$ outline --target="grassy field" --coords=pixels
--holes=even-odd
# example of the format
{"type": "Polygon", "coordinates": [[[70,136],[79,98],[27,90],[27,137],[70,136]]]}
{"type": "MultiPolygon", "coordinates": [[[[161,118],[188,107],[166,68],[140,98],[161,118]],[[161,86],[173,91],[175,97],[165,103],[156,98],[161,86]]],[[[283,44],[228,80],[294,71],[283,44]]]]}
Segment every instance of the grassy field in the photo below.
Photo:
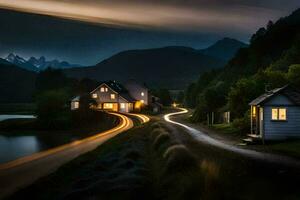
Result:
{"type": "Polygon", "coordinates": [[[159,124],[153,122],[134,128],[117,136],[95,150],[80,157],[63,166],[54,173],[40,180],[31,186],[22,190],[10,198],[11,199],[72,199],[120,199],[124,200],[129,199],[192,199],[193,196],[198,197],[201,185],[201,174],[194,156],[182,145],[176,143],[166,128],[159,124]]]}
{"type": "Polygon", "coordinates": [[[35,109],[35,104],[31,103],[17,103],[15,104],[0,104],[0,114],[33,114],[35,109]]]}

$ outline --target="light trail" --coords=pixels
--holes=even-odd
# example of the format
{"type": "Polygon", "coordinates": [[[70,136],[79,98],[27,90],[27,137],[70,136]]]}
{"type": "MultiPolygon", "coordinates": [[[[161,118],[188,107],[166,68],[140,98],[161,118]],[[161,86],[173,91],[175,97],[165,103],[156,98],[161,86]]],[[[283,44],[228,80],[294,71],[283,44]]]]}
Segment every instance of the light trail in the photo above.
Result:
{"type": "Polygon", "coordinates": [[[44,151],[20,158],[16,160],[0,165],[0,186],[1,190],[0,195],[0,199],[5,198],[19,189],[27,186],[34,182],[40,178],[49,174],[54,171],[61,166],[70,161],[83,154],[93,150],[105,142],[117,135],[133,127],[133,123],[131,119],[121,114],[117,113],[109,113],[116,116],[120,119],[120,123],[112,129],[102,132],[90,137],[44,151]]]}
{"type": "Polygon", "coordinates": [[[63,145],[50,149],[40,152],[11,161],[7,163],[1,164],[0,165],[0,170],[3,170],[15,167],[35,160],[40,159],[59,152],[66,150],[70,148],[75,148],[80,145],[82,145],[111,134],[118,133],[122,132],[129,129],[133,126],[131,120],[129,120],[126,116],[116,113],[110,113],[120,118],[121,122],[115,128],[102,132],[96,134],[96,135],[86,138],[79,140],[63,145]]]}
{"type": "Polygon", "coordinates": [[[246,156],[251,158],[269,161],[272,162],[280,163],[284,163],[290,165],[299,166],[300,168],[300,161],[289,157],[272,154],[268,153],[260,152],[253,150],[240,148],[236,146],[228,144],[225,143],[213,138],[206,134],[200,131],[189,126],[175,121],[171,119],[170,118],[170,117],[178,115],[180,115],[188,113],[188,110],[183,108],[177,108],[181,110],[178,112],[171,113],[164,115],[164,120],[168,122],[182,127],[188,130],[188,133],[196,140],[200,142],[215,146],[219,148],[246,156]]]}
{"type": "Polygon", "coordinates": [[[150,118],[148,116],[141,114],[127,113],[126,114],[128,115],[138,117],[142,123],[142,124],[146,123],[150,121],[150,118]]]}

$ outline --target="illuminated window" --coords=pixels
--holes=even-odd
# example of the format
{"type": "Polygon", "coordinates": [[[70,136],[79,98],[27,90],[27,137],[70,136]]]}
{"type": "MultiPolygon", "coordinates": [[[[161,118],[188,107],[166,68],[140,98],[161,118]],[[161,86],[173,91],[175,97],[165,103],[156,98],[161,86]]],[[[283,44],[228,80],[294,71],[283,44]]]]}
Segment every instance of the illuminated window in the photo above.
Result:
{"type": "Polygon", "coordinates": [[[256,109],[255,105],[252,109],[252,116],[255,117],[256,115],[256,109]]]}
{"type": "Polygon", "coordinates": [[[104,103],[103,108],[106,109],[112,109],[113,108],[113,104],[111,103],[104,103]]]}
{"type": "Polygon", "coordinates": [[[100,91],[103,92],[105,92],[105,88],[103,87],[101,87],[100,91]]]}
{"type": "Polygon", "coordinates": [[[272,120],[281,120],[285,121],[287,119],[286,114],[286,108],[272,108],[272,120]]]}
{"type": "Polygon", "coordinates": [[[79,108],[79,102],[74,102],[74,108],[77,109],[79,108]]]}
{"type": "Polygon", "coordinates": [[[144,104],[144,100],[141,100],[141,103],[144,104]]]}
{"type": "Polygon", "coordinates": [[[111,94],[111,99],[115,99],[116,97],[116,95],[115,94],[111,94]]]}
{"type": "Polygon", "coordinates": [[[98,97],[97,93],[93,93],[92,96],[93,98],[97,98],[98,97]]]}
{"type": "Polygon", "coordinates": [[[279,120],[286,120],[286,109],[284,108],[280,108],[279,111],[279,120]]]}
{"type": "Polygon", "coordinates": [[[105,92],[108,92],[108,88],[105,88],[105,92]]]}
{"type": "Polygon", "coordinates": [[[145,95],[144,92],[141,92],[141,96],[144,96],[145,95]]]}
{"type": "Polygon", "coordinates": [[[126,105],[125,107],[125,103],[121,103],[120,106],[121,109],[125,109],[126,105]]]}

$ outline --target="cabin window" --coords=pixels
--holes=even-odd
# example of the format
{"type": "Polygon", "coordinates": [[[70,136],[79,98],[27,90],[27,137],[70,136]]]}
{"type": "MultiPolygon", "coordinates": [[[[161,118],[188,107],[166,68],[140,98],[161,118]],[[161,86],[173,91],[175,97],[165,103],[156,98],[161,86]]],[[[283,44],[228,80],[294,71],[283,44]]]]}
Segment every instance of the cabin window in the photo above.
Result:
{"type": "Polygon", "coordinates": [[[121,109],[125,109],[126,105],[125,107],[125,103],[121,103],[120,106],[121,109]]]}
{"type": "Polygon", "coordinates": [[[144,100],[141,100],[141,103],[144,104],[144,100]]]}
{"type": "Polygon", "coordinates": [[[144,96],[145,95],[144,92],[141,92],[141,96],[144,96]]]}
{"type": "Polygon", "coordinates": [[[93,93],[92,96],[92,98],[97,98],[98,97],[97,93],[93,93]]]}
{"type": "Polygon", "coordinates": [[[103,87],[101,87],[100,90],[101,92],[105,92],[105,88],[103,87]]]}
{"type": "Polygon", "coordinates": [[[79,108],[79,102],[74,102],[74,108],[77,109],[79,108]]]}
{"type": "Polygon", "coordinates": [[[286,112],[286,108],[272,108],[272,120],[276,120],[274,121],[278,120],[283,121],[287,120],[286,112]]]}
{"type": "Polygon", "coordinates": [[[116,95],[115,94],[111,94],[111,99],[115,99],[116,97],[116,95]]]}

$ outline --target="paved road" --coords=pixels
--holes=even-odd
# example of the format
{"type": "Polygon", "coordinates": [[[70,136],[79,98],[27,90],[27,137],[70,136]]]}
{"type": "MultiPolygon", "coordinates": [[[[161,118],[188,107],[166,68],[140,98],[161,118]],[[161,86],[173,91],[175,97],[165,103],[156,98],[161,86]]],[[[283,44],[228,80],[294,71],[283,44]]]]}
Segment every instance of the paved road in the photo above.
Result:
{"type": "MultiPolygon", "coordinates": [[[[38,179],[49,174],[54,171],[59,167],[71,160],[85,153],[94,149],[108,140],[122,132],[123,132],[133,127],[133,123],[132,120],[124,115],[116,113],[110,113],[120,118],[120,122],[117,126],[112,129],[97,134],[93,136],[64,145],[51,149],[28,156],[15,160],[11,162],[0,165],[0,199],[5,197],[19,189],[29,185],[38,179]]],[[[142,120],[142,121],[147,120],[146,116],[134,115],[142,120]]]]}
{"type": "Polygon", "coordinates": [[[246,156],[251,158],[263,160],[267,161],[272,162],[290,165],[296,167],[294,166],[300,167],[300,161],[289,157],[276,155],[268,153],[260,152],[257,151],[244,148],[240,148],[240,147],[225,143],[209,136],[201,131],[198,130],[185,124],[177,122],[171,119],[172,116],[187,114],[189,110],[182,108],[178,108],[180,109],[180,111],[168,114],[167,113],[164,117],[165,121],[182,127],[186,129],[191,136],[196,140],[200,142],[203,142],[217,147],[246,156]]]}

